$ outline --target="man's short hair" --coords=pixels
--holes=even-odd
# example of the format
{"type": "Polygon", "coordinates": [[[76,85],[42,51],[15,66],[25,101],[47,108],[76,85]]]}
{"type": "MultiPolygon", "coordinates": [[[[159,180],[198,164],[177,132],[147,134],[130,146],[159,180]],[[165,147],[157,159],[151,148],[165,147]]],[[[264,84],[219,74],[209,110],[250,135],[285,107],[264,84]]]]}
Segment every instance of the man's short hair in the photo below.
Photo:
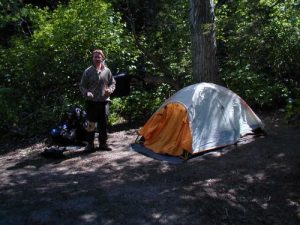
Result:
{"type": "Polygon", "coordinates": [[[101,55],[104,60],[106,58],[102,50],[100,49],[95,49],[92,54],[94,57],[94,53],[95,55],[96,53],[101,55]]]}

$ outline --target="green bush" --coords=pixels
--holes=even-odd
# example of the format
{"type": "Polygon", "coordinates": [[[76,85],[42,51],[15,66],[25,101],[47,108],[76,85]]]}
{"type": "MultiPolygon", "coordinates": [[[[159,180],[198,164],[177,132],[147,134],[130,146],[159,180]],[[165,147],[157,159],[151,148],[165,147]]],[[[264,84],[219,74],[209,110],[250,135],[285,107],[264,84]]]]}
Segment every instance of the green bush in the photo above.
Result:
{"type": "Polygon", "coordinates": [[[299,81],[299,76],[300,66],[298,58],[300,53],[299,34],[300,29],[299,10],[299,3],[293,0],[281,1],[255,0],[242,0],[238,1],[231,1],[216,10],[218,43],[218,48],[220,63],[221,73],[227,85],[238,93],[252,104],[264,107],[284,107],[289,97],[294,99],[299,81]]]}
{"type": "Polygon", "coordinates": [[[277,108],[284,105],[290,93],[287,87],[279,82],[275,82],[263,74],[257,74],[250,70],[248,66],[235,71],[225,71],[223,77],[224,81],[228,86],[228,88],[235,92],[239,95],[249,104],[254,107],[267,108],[277,108]]]}
{"type": "Polygon", "coordinates": [[[117,98],[113,99],[112,103],[111,112],[114,118],[114,121],[145,121],[149,119],[149,118],[161,105],[174,91],[169,86],[165,84],[160,84],[162,85],[152,90],[148,90],[135,88],[129,96],[122,98],[117,98]]]}
{"type": "Polygon", "coordinates": [[[2,87],[1,89],[0,87],[0,106],[1,104],[0,111],[0,135],[2,134],[3,136],[4,131],[10,128],[15,124],[18,122],[18,114],[19,110],[18,105],[19,105],[15,95],[17,91],[11,88],[6,88],[2,87]]]}
{"type": "Polygon", "coordinates": [[[288,102],[285,108],[285,119],[289,122],[300,125],[300,98],[298,93],[298,97],[294,99],[290,98],[289,97],[288,102]]]}

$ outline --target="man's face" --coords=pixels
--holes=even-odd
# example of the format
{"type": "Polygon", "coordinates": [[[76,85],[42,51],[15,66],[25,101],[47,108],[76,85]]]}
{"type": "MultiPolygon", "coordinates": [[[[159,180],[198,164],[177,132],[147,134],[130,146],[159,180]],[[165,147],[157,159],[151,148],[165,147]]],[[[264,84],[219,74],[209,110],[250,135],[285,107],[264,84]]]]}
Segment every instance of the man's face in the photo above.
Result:
{"type": "Polygon", "coordinates": [[[98,64],[103,62],[103,58],[101,54],[99,53],[94,53],[93,56],[93,60],[94,64],[98,64]]]}

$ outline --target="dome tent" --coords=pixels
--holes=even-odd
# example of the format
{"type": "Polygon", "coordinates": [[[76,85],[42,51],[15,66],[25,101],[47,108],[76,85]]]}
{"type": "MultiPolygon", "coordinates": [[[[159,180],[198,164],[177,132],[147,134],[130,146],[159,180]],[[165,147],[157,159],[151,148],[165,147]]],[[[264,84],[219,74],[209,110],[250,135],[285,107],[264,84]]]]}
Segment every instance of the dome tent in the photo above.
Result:
{"type": "Polygon", "coordinates": [[[194,154],[222,147],[236,143],[239,138],[248,134],[252,134],[257,130],[263,129],[263,125],[261,121],[242,98],[225,87],[210,83],[199,83],[185,87],[166,100],[139,131],[139,135],[143,137],[144,141],[143,143],[145,147],[157,153],[179,156],[186,152],[194,154]]]}

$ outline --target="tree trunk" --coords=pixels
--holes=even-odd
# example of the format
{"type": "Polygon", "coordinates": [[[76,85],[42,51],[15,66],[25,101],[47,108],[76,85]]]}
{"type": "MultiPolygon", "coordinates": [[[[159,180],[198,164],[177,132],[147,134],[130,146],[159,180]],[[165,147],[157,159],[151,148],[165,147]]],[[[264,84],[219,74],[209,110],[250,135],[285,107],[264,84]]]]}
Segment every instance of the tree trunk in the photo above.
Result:
{"type": "Polygon", "coordinates": [[[190,16],[192,39],[192,75],[195,82],[205,82],[220,83],[220,79],[218,73],[216,58],[216,48],[214,12],[214,5],[213,0],[190,0],[190,16]]]}

